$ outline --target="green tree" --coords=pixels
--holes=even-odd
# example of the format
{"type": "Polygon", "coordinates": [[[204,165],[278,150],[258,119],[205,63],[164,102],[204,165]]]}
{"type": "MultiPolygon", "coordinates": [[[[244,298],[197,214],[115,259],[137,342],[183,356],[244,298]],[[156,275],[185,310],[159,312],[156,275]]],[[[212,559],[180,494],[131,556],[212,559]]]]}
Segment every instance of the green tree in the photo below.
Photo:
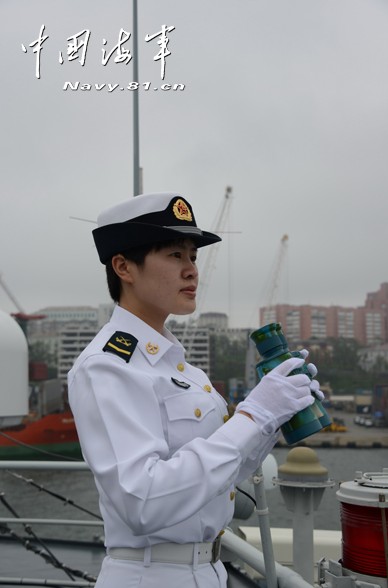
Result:
{"type": "MultiPolygon", "coordinates": [[[[370,372],[366,372],[359,364],[359,352],[361,345],[356,341],[352,339],[338,338],[340,339],[330,338],[325,341],[325,345],[312,345],[308,361],[316,364],[318,371],[317,379],[322,383],[330,383],[334,393],[351,394],[360,388],[368,389],[372,389],[377,375],[370,372]]],[[[306,347],[310,348],[307,342],[306,347]]]]}
{"type": "Polygon", "coordinates": [[[226,335],[211,335],[212,372],[212,378],[215,380],[222,380],[227,383],[230,378],[245,379],[245,362],[247,347],[247,342],[232,340],[226,335]]]}

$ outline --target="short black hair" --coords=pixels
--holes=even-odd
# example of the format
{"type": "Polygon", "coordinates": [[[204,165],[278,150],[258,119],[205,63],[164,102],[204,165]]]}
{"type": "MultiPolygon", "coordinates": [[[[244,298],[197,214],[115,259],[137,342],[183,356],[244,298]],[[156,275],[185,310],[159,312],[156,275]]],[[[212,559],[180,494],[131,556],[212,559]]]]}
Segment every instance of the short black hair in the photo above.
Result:
{"type": "MultiPolygon", "coordinates": [[[[178,239],[150,244],[129,249],[120,253],[124,258],[135,263],[138,267],[142,267],[144,264],[146,256],[152,251],[157,251],[175,244],[176,245],[181,244],[186,240],[183,238],[178,238],[178,239]]],[[[121,280],[113,268],[111,257],[106,264],[106,274],[108,289],[111,297],[115,303],[118,303],[121,295],[121,280]]]]}

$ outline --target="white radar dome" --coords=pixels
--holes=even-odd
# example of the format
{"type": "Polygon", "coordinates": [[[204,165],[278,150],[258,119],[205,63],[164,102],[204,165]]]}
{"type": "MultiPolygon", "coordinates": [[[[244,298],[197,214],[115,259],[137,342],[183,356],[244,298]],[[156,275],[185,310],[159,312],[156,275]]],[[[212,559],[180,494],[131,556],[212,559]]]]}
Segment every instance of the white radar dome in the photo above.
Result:
{"type": "Polygon", "coordinates": [[[11,316],[0,310],[0,428],[14,424],[20,420],[20,417],[28,413],[28,398],[29,394],[28,383],[28,347],[26,338],[21,328],[11,316]]]}

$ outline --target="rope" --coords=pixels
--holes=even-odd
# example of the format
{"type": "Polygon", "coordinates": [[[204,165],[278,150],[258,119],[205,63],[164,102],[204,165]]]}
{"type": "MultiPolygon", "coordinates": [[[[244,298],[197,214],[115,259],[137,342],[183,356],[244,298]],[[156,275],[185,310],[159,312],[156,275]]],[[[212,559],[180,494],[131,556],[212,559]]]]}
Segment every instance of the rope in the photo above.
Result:
{"type": "Polygon", "coordinates": [[[7,439],[11,441],[16,445],[20,445],[20,446],[28,448],[40,453],[68,461],[82,461],[82,459],[68,457],[52,452],[39,448],[36,446],[27,444],[27,443],[20,441],[5,433],[0,431],[0,435],[7,439]]]}

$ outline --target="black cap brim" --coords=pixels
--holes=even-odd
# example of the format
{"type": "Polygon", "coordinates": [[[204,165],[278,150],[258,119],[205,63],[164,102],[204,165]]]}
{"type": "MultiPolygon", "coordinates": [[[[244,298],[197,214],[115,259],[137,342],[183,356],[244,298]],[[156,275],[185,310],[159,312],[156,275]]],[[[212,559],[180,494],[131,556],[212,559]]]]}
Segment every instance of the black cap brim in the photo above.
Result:
{"type": "Polygon", "coordinates": [[[184,226],[186,227],[167,227],[143,223],[129,222],[124,222],[102,226],[93,230],[93,237],[99,256],[101,263],[106,264],[114,255],[133,248],[185,238],[192,239],[198,248],[213,244],[221,241],[220,237],[213,233],[201,230],[196,227],[184,226]]]}

